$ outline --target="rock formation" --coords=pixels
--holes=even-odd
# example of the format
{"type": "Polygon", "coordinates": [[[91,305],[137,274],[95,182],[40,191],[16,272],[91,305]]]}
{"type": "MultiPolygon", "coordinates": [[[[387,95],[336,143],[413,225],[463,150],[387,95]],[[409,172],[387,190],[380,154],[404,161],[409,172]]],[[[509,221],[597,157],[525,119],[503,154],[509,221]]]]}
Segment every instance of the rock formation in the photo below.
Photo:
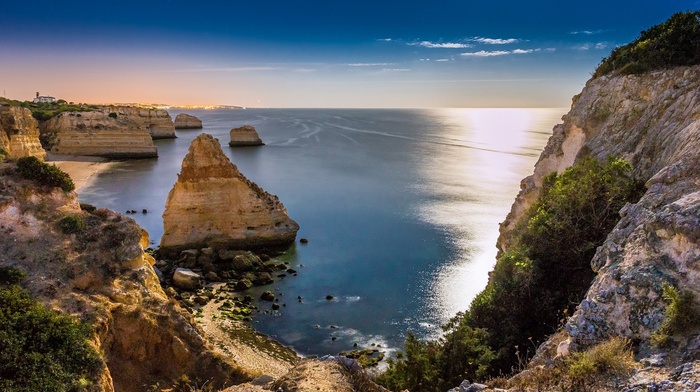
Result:
{"type": "MultiPolygon", "coordinates": [[[[500,251],[507,250],[511,243],[510,231],[540,192],[543,176],[553,171],[561,172],[575,162],[589,156],[600,158],[618,156],[632,163],[636,176],[646,181],[647,191],[638,203],[628,205],[620,211],[621,219],[594,256],[591,264],[598,274],[585,297],[565,327],[574,342],[585,346],[615,335],[627,337],[648,347],[650,334],[659,327],[664,318],[665,305],[661,298],[663,282],[682,290],[687,290],[700,297],[700,160],[700,65],[626,76],[605,76],[590,80],[580,95],[575,97],[570,111],[556,127],[531,176],[523,180],[521,190],[506,221],[501,225],[500,251]]],[[[683,343],[689,345],[681,348],[688,356],[700,355],[700,338],[683,343]]]]}
{"type": "Polygon", "coordinates": [[[42,138],[54,154],[97,156],[111,158],[144,158],[157,157],[157,148],[154,144],[148,129],[140,122],[135,120],[140,118],[107,108],[102,110],[89,112],[64,112],[48,120],[41,126],[42,138]]]}
{"type": "Polygon", "coordinates": [[[199,129],[203,128],[202,121],[198,118],[194,116],[183,113],[176,115],[174,125],[175,129],[199,129]]]}
{"type": "Polygon", "coordinates": [[[215,355],[192,316],[164,293],[152,266],[155,260],[142,250],[148,243],[147,234],[131,219],[105,209],[81,208],[74,192],[66,193],[56,188],[48,194],[30,181],[17,178],[8,171],[0,179],[0,261],[0,267],[12,267],[23,271],[27,276],[22,283],[32,297],[54,309],[90,322],[94,329],[93,342],[101,354],[105,367],[93,377],[91,390],[110,391],[141,391],[157,382],[165,388],[183,375],[219,388],[233,383],[236,371],[215,355]],[[84,229],[65,234],[58,222],[67,215],[84,223],[84,229]]]}
{"type": "Polygon", "coordinates": [[[229,145],[233,147],[238,146],[255,146],[264,145],[257,132],[253,126],[247,125],[237,128],[231,129],[230,134],[230,140],[229,145]]]}
{"type": "Polygon", "coordinates": [[[289,218],[285,208],[276,196],[269,194],[243,176],[224,154],[218,140],[207,134],[201,134],[193,141],[185,158],[177,181],[168,196],[164,215],[164,233],[160,243],[160,251],[164,252],[203,247],[246,249],[288,244],[294,241],[299,227],[296,222],[289,218]]]}
{"type": "Polygon", "coordinates": [[[153,139],[163,139],[176,138],[174,123],[171,117],[166,110],[160,109],[122,106],[102,108],[103,112],[115,113],[119,116],[125,116],[129,118],[133,121],[143,126],[149,133],[153,139]]]}
{"type": "Polygon", "coordinates": [[[46,151],[42,148],[39,138],[39,132],[37,120],[33,118],[30,109],[5,104],[0,106],[0,147],[7,152],[7,158],[11,159],[15,159],[26,156],[34,156],[42,160],[46,159],[46,151]]]}

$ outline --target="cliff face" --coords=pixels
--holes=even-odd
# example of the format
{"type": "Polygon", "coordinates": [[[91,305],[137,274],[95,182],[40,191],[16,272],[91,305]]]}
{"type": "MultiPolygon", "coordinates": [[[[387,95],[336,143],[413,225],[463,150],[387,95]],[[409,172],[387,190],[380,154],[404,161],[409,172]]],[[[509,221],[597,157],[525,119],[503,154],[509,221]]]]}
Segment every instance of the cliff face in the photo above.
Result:
{"type": "Polygon", "coordinates": [[[623,208],[620,221],[593,258],[592,263],[597,275],[585,298],[567,324],[566,329],[576,342],[586,344],[594,343],[612,335],[621,335],[644,343],[663,320],[665,305],[661,299],[662,283],[667,283],[700,296],[700,169],[700,160],[697,153],[700,149],[700,66],[678,68],[639,75],[602,77],[589,81],[581,94],[575,97],[570,112],[563,117],[563,124],[557,125],[531,176],[523,180],[520,192],[506,220],[501,226],[499,249],[504,252],[512,243],[511,230],[540,192],[543,176],[554,171],[561,172],[578,160],[588,156],[599,158],[618,156],[633,164],[636,176],[646,181],[647,191],[638,203],[623,208]]]}
{"type": "Polygon", "coordinates": [[[164,232],[160,245],[161,251],[201,248],[207,246],[243,249],[286,244],[294,241],[299,225],[287,216],[286,210],[277,197],[266,192],[243,176],[224,154],[218,140],[207,134],[201,134],[192,143],[182,165],[182,169],[177,181],[168,196],[164,215],[164,232]]]}
{"type": "Polygon", "coordinates": [[[30,110],[17,106],[8,106],[0,105],[0,147],[9,153],[8,158],[15,159],[26,156],[34,156],[42,160],[46,159],[46,152],[42,147],[39,140],[39,132],[37,120],[33,118],[30,110]]]}
{"type": "Polygon", "coordinates": [[[105,111],[118,113],[118,115],[123,115],[128,117],[137,123],[142,125],[149,133],[153,139],[159,139],[176,138],[174,123],[171,117],[166,110],[132,107],[109,107],[104,109],[105,111]]]}
{"type": "Polygon", "coordinates": [[[199,129],[203,127],[201,120],[194,116],[183,113],[177,115],[174,123],[175,129],[199,129]]]}
{"type": "Polygon", "coordinates": [[[0,178],[0,259],[0,266],[18,268],[28,275],[23,284],[36,299],[55,309],[89,321],[95,329],[94,343],[103,355],[106,368],[94,381],[101,391],[141,391],[158,382],[163,387],[185,374],[220,386],[232,384],[233,369],[216,358],[192,317],[164,293],[152,266],[155,260],[142,250],[148,243],[147,234],[132,220],[109,210],[97,209],[81,210],[74,193],[65,193],[57,188],[48,194],[26,180],[21,180],[12,174],[12,169],[5,169],[0,178]],[[85,228],[69,235],[61,229],[59,222],[64,216],[71,216],[84,222],[85,228]]]}
{"type": "Polygon", "coordinates": [[[51,152],[57,154],[76,155],[99,156],[110,158],[142,158],[157,157],[157,148],[154,144],[148,129],[139,121],[141,117],[125,114],[108,108],[101,111],[87,112],[64,112],[42,124],[42,137],[51,148],[51,152]]]}

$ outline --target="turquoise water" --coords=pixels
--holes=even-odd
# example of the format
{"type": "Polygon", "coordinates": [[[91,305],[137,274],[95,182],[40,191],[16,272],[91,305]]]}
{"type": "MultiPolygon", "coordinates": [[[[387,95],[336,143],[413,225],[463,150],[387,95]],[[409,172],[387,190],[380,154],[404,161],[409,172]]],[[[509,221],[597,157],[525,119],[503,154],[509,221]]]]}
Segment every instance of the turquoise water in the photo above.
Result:
{"type": "MultiPolygon", "coordinates": [[[[427,109],[423,110],[275,109],[250,109],[242,110],[186,110],[203,121],[204,130],[179,130],[175,140],[158,140],[159,159],[122,162],[81,191],[81,201],[119,211],[147,209],[149,213],[130,215],[149,232],[155,247],[163,231],[161,218],[168,192],[174,184],[190,142],[202,131],[218,137],[225,152],[243,174],[282,200],[290,216],[300,224],[299,238],[309,238],[309,244],[295,244],[283,257],[299,274],[250,292],[257,297],[263,290],[274,289],[286,305],[278,312],[261,312],[255,316],[253,326],[304,354],[336,354],[357,344],[362,347],[378,343],[390,352],[402,346],[407,330],[421,337],[435,337],[440,333],[439,325],[467,307],[474,296],[486,285],[487,275],[495,260],[498,225],[505,217],[519,189],[519,180],[530,174],[542,148],[565,109],[427,109]],[[254,125],[266,145],[252,148],[228,148],[229,129],[246,124],[254,125]],[[326,301],[326,295],[334,295],[334,301],[326,301]]],[[[182,111],[169,110],[173,118],[182,111]]]]}

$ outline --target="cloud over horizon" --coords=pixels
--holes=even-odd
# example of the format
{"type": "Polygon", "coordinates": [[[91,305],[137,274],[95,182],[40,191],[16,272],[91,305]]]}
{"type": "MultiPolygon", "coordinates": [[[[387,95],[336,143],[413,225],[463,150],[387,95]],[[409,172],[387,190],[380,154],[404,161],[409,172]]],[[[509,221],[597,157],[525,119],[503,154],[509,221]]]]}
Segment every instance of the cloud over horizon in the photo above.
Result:
{"type": "Polygon", "coordinates": [[[512,38],[505,39],[495,38],[475,37],[471,39],[472,41],[484,44],[495,45],[500,45],[516,43],[521,42],[521,40],[520,39],[512,38]]]}

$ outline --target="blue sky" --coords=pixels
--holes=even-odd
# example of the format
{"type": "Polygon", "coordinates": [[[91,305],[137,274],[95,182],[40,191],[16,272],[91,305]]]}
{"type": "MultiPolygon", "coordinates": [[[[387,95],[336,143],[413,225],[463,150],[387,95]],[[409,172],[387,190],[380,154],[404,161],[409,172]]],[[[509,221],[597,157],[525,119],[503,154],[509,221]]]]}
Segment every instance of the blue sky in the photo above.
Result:
{"type": "Polygon", "coordinates": [[[222,104],[269,107],[566,107],[573,95],[579,92],[597,64],[616,46],[632,41],[641,31],[666,19],[675,12],[700,9],[700,0],[608,1],[568,2],[560,1],[368,1],[364,0],[323,2],[307,1],[183,1],[143,2],[41,1],[29,3],[9,2],[0,8],[0,91],[15,99],[30,99],[36,91],[77,102],[148,102],[178,104],[222,104]]]}

